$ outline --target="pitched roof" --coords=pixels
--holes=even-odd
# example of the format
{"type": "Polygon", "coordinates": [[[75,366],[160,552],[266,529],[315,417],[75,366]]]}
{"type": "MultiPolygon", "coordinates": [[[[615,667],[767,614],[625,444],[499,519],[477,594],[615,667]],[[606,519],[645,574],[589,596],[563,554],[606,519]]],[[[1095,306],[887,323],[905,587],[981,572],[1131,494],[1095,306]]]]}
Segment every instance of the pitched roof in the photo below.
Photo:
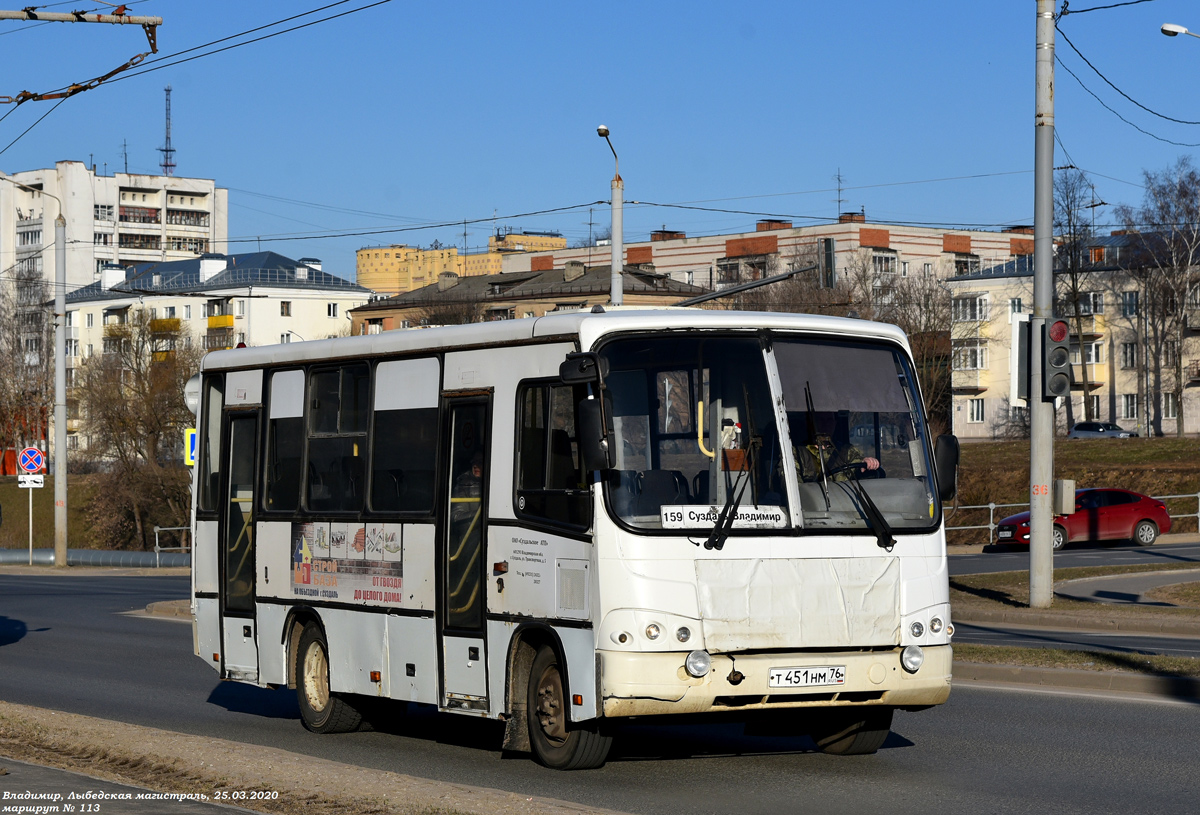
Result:
{"type": "MultiPolygon", "coordinates": [[[[436,283],[358,307],[355,311],[407,308],[437,303],[468,302],[484,304],[501,301],[540,299],[559,297],[583,297],[609,294],[611,284],[611,265],[587,267],[582,275],[567,281],[567,268],[562,268],[536,272],[508,273],[459,277],[455,285],[444,290],[436,283]]],[[[625,267],[622,272],[623,292],[627,294],[658,294],[682,298],[706,292],[704,288],[672,280],[671,276],[634,265],[625,267]]]]}
{"type": "Polygon", "coordinates": [[[84,302],[109,299],[118,299],[141,294],[176,295],[205,295],[223,290],[262,286],[278,288],[337,290],[365,295],[370,292],[365,287],[270,251],[228,255],[212,254],[183,260],[136,264],[125,268],[124,280],[105,290],[100,280],[67,294],[67,302],[84,302]],[[201,263],[214,260],[223,261],[226,267],[206,280],[201,281],[201,263]]]}

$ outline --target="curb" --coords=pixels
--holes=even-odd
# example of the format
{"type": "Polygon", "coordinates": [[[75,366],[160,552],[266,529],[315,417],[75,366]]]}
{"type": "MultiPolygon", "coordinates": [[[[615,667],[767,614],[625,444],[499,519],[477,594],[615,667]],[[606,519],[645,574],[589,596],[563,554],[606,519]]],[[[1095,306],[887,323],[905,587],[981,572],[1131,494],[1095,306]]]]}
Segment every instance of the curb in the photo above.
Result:
{"type": "Polygon", "coordinates": [[[987,664],[955,661],[953,665],[953,678],[957,680],[997,682],[1001,683],[1090,690],[1104,690],[1125,693],[1139,693],[1184,700],[1200,699],[1200,678],[1137,674],[1112,671],[1094,671],[987,664]]]}
{"type": "Polygon", "coordinates": [[[965,623],[1000,623],[1102,633],[1116,632],[1187,636],[1200,636],[1200,621],[1175,621],[1171,620],[1153,621],[1112,618],[1099,618],[1087,615],[1079,615],[1066,612],[1018,612],[982,609],[954,615],[953,621],[965,623]]]}

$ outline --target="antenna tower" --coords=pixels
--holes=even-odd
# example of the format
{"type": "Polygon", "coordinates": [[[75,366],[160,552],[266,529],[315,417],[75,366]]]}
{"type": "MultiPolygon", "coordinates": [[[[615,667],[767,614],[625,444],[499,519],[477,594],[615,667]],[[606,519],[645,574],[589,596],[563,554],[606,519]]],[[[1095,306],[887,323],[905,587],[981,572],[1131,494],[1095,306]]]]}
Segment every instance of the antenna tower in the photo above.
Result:
{"type": "Polygon", "coordinates": [[[174,149],[171,140],[171,87],[169,84],[165,89],[166,104],[165,127],[165,145],[158,149],[163,155],[163,159],[160,165],[165,176],[173,176],[176,165],[173,160],[174,149]]]}

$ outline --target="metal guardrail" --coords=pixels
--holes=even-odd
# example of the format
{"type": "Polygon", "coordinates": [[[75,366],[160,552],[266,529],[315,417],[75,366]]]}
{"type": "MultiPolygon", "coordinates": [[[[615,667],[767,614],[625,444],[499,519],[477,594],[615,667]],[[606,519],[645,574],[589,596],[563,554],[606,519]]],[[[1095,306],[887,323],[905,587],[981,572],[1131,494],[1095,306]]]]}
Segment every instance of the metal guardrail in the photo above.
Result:
{"type": "MultiPolygon", "coordinates": [[[[960,511],[983,510],[988,510],[988,522],[984,524],[953,526],[945,526],[946,532],[963,530],[982,529],[988,529],[988,543],[996,542],[995,534],[997,527],[995,513],[997,509],[1029,508],[1029,503],[1014,503],[1004,504],[990,503],[982,505],[966,505],[944,510],[944,517],[947,512],[956,513],[960,511]]],[[[1175,519],[1195,518],[1200,530],[1200,493],[1159,496],[1149,496],[1156,500],[1163,501],[1189,499],[1196,502],[1196,511],[1177,514],[1167,513],[1174,523],[1175,519]]],[[[1015,513],[1005,512],[1002,517],[1015,513]]]]}
{"type": "Polygon", "coordinates": [[[190,527],[186,526],[180,527],[164,527],[154,526],[155,542],[154,550],[156,567],[161,567],[160,556],[160,552],[190,552],[190,547],[187,543],[188,539],[186,534],[181,536],[185,545],[178,547],[164,547],[160,546],[160,532],[173,531],[179,531],[190,532],[190,527]]]}

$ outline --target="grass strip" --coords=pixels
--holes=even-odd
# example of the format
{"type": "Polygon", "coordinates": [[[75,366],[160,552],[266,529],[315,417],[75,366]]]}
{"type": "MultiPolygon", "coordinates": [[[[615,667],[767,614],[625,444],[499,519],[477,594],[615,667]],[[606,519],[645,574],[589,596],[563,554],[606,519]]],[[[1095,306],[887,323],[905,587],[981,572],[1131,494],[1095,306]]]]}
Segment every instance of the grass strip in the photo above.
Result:
{"type": "Polygon", "coordinates": [[[1041,648],[1028,648],[1009,646],[995,646],[955,643],[953,647],[955,661],[1028,667],[1102,671],[1114,671],[1147,675],[1200,678],[1200,659],[1184,657],[1041,648]]]}
{"type": "MultiPolygon", "coordinates": [[[[1028,571],[1012,571],[950,577],[951,605],[960,609],[988,609],[1044,613],[1044,609],[1029,609],[1028,571]]],[[[1101,619],[1161,619],[1200,618],[1200,607],[1183,607],[1175,608],[1121,605],[1072,600],[1055,596],[1052,611],[1068,611],[1101,619]]],[[[1198,568],[1196,563],[1168,563],[1064,568],[1054,570],[1056,584],[1061,581],[1113,575],[1194,570],[1198,568]]]]}

